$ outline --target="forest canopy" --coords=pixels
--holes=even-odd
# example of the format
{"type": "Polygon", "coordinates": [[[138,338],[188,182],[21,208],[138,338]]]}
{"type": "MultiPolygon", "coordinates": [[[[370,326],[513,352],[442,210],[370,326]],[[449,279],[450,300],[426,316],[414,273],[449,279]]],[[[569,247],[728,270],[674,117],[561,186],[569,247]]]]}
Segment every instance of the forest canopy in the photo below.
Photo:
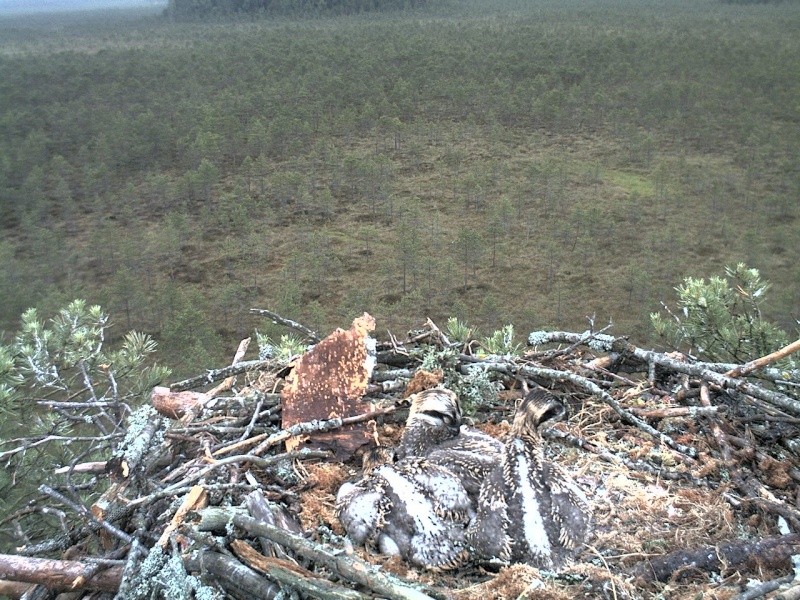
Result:
{"type": "Polygon", "coordinates": [[[674,301],[682,277],[706,278],[742,261],[776,284],[765,317],[791,332],[800,316],[800,249],[797,102],[800,92],[799,5],[735,6],[713,0],[676,2],[544,0],[534,2],[462,0],[409,10],[328,17],[321,14],[171,20],[167,18],[99,15],[72,22],[65,17],[0,23],[0,331],[12,331],[28,306],[49,314],[78,296],[106,308],[116,318],[110,336],[137,329],[155,338],[177,376],[222,362],[225,351],[262,324],[247,313],[252,306],[267,306],[318,331],[332,330],[367,310],[393,334],[409,330],[423,314],[439,323],[454,315],[489,333],[512,321],[520,330],[557,329],[582,331],[591,317],[639,340],[657,343],[648,316],[674,301]]]}
{"type": "Polygon", "coordinates": [[[301,14],[323,12],[346,14],[378,10],[390,10],[407,8],[425,3],[426,0],[170,0],[165,15],[177,20],[190,20],[253,14],[301,14]]]}

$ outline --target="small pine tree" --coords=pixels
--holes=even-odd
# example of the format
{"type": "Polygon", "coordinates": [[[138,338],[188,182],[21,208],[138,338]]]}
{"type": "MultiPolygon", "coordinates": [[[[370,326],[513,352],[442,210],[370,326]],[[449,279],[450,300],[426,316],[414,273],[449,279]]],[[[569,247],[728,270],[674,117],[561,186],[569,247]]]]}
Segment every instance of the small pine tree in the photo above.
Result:
{"type": "MultiPolygon", "coordinates": [[[[700,355],[705,359],[713,361],[742,363],[770,353],[786,345],[789,339],[785,331],[763,318],[761,309],[771,284],[762,279],[757,269],[749,268],[740,262],[735,268],[726,268],[725,277],[713,276],[708,279],[687,277],[676,289],[678,296],[678,311],[673,311],[664,305],[667,314],[655,313],[650,314],[651,322],[657,334],[672,348],[700,355]]],[[[789,368],[794,368],[793,364],[784,364],[789,368]]]]}
{"type": "MultiPolygon", "coordinates": [[[[22,315],[19,331],[10,345],[0,345],[0,443],[0,459],[4,467],[0,472],[0,523],[33,494],[39,484],[53,480],[55,467],[108,458],[125,439],[125,421],[134,406],[141,403],[153,387],[169,375],[169,369],[147,363],[157,345],[148,335],[129,332],[115,350],[107,348],[108,315],[98,306],[88,306],[84,300],[75,300],[48,320],[41,319],[36,309],[29,309],[22,315]]],[[[40,531],[46,536],[50,524],[39,514],[32,513],[24,518],[31,521],[26,531],[40,531]]],[[[4,532],[0,529],[0,552],[5,544],[4,532]]],[[[71,486],[77,483],[81,476],[72,475],[71,486]]]]}

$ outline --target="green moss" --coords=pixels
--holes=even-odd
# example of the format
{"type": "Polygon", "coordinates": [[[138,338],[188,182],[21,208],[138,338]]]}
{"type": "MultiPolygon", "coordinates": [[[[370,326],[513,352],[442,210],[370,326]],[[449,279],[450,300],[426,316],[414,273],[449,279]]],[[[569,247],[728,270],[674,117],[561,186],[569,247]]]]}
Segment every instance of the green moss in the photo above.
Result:
{"type": "Polygon", "coordinates": [[[630,195],[636,195],[643,198],[651,197],[655,195],[655,185],[652,180],[642,175],[618,170],[613,170],[605,173],[603,178],[609,182],[621,188],[630,195]]]}

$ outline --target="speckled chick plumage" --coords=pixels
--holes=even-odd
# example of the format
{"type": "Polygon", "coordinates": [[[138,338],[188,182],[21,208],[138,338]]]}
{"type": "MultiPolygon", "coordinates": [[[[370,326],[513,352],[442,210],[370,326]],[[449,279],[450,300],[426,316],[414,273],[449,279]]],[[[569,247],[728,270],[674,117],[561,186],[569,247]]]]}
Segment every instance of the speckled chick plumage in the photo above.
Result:
{"type": "MultiPolygon", "coordinates": [[[[409,414],[402,438],[394,450],[378,449],[367,452],[364,457],[362,479],[342,486],[337,497],[337,513],[349,536],[356,543],[372,547],[385,554],[400,556],[413,564],[435,570],[453,569],[464,563],[469,556],[465,542],[466,530],[475,513],[473,508],[478,493],[468,494],[456,469],[426,458],[431,454],[441,454],[442,447],[459,439],[461,434],[461,411],[457,396],[450,390],[436,388],[412,395],[409,414]]],[[[442,457],[445,463],[453,462],[452,458],[442,457]]]]}
{"type": "Polygon", "coordinates": [[[398,460],[408,457],[424,457],[442,443],[459,435],[462,416],[460,406],[457,395],[450,390],[442,388],[434,388],[420,392],[409,397],[411,403],[405,428],[395,452],[398,460]]]}
{"type": "Polygon", "coordinates": [[[545,460],[542,443],[537,429],[545,422],[560,418],[564,412],[563,404],[542,390],[536,390],[527,396],[518,409],[509,437],[505,443],[499,464],[489,475],[481,488],[476,510],[476,515],[467,532],[467,542],[472,547],[474,560],[483,561],[497,559],[508,562],[524,562],[542,568],[558,568],[584,542],[590,531],[590,509],[587,499],[574,481],[558,466],[545,460]]]}
{"type": "Polygon", "coordinates": [[[466,529],[474,514],[472,503],[458,478],[451,472],[422,458],[408,458],[395,463],[378,466],[357,482],[343,485],[337,497],[337,514],[353,542],[375,548],[381,553],[399,556],[411,563],[429,569],[440,570],[457,568],[469,558],[465,540],[466,529]]]}
{"type": "Polygon", "coordinates": [[[405,429],[397,450],[397,457],[426,457],[429,462],[446,468],[459,477],[468,493],[476,501],[481,484],[499,461],[504,446],[500,441],[462,423],[460,404],[455,392],[441,388],[435,388],[411,395],[411,406],[405,429]]]}

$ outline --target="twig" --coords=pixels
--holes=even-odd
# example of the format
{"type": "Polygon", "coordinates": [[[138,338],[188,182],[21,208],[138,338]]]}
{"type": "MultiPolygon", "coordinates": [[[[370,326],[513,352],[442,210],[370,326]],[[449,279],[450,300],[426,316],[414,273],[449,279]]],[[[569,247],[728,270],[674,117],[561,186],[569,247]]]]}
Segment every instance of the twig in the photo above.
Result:
{"type": "Polygon", "coordinates": [[[213,369],[209,370],[204,374],[171,384],[169,388],[172,392],[184,391],[199,387],[249,371],[253,371],[268,367],[273,363],[268,359],[264,360],[243,361],[227,367],[219,369],[213,369]]]}
{"type": "Polygon", "coordinates": [[[47,587],[65,591],[79,589],[84,589],[113,592],[117,590],[122,574],[122,566],[116,566],[97,572],[97,566],[77,561],[57,560],[0,554],[0,579],[46,585],[47,587]]]}
{"type": "Polygon", "coordinates": [[[6,443],[22,443],[18,447],[0,453],[0,460],[4,460],[13,455],[50,442],[57,441],[66,443],[85,442],[91,442],[95,443],[108,441],[123,437],[124,433],[120,432],[102,436],[73,436],[50,435],[46,436],[34,441],[26,438],[19,438],[7,441],[6,443]]]}
{"type": "MultiPolygon", "coordinates": [[[[228,377],[221,383],[207,392],[209,397],[213,397],[225,391],[230,390],[233,385],[235,380],[234,376],[228,377]]],[[[231,366],[235,365],[241,362],[248,349],[251,338],[244,338],[240,343],[232,361],[231,366]]]]}
{"type": "Polygon", "coordinates": [[[794,573],[780,578],[761,583],[734,597],[730,600],[756,600],[777,589],[784,584],[791,583],[795,578],[794,573]]]}
{"type": "Polygon", "coordinates": [[[305,326],[295,321],[283,317],[271,311],[264,309],[251,308],[249,313],[264,316],[272,320],[276,324],[284,326],[302,333],[314,343],[318,343],[322,338],[317,333],[305,326]]]}
{"type": "MultiPolygon", "coordinates": [[[[723,465],[727,467],[731,464],[731,449],[719,424],[716,420],[712,420],[711,426],[713,436],[717,444],[722,459],[723,465]]],[[[712,408],[710,401],[708,386],[704,383],[700,389],[700,399],[702,407],[707,408],[712,408]]]]}
{"type": "Polygon", "coordinates": [[[127,597],[134,578],[139,569],[140,563],[147,553],[145,549],[138,539],[134,539],[129,552],[123,569],[120,583],[114,600],[123,600],[127,597]]]}
{"type": "Polygon", "coordinates": [[[800,351],[800,338],[798,340],[772,353],[757,359],[751,361],[739,367],[737,367],[725,373],[725,376],[734,378],[746,375],[755,370],[782,359],[791,354],[800,351]]]}
{"type": "Polygon", "coordinates": [[[788,522],[794,531],[800,531],[800,510],[776,498],[769,489],[753,475],[747,476],[742,474],[743,469],[732,472],[731,478],[737,488],[743,496],[742,501],[751,502],[765,512],[780,515],[788,522]]]}
{"type": "Polygon", "coordinates": [[[783,591],[775,596],[773,600],[800,600],[800,584],[796,584],[783,591]]]}
{"type": "Polygon", "coordinates": [[[718,413],[727,411],[725,406],[675,406],[656,409],[631,408],[630,412],[637,416],[645,418],[659,419],[681,417],[690,417],[692,418],[716,416],[718,413]]]}
{"type": "Polygon", "coordinates": [[[604,333],[614,325],[610,323],[598,331],[587,331],[580,335],[580,339],[572,342],[568,347],[561,349],[546,351],[538,355],[537,358],[543,360],[550,360],[557,357],[572,353],[578,346],[585,345],[589,345],[593,340],[600,339],[600,335],[605,338],[609,337],[604,333]]]}
{"type": "MultiPolygon", "coordinates": [[[[262,468],[270,467],[284,460],[316,458],[326,458],[330,456],[328,452],[306,449],[271,456],[266,458],[252,454],[231,456],[220,460],[159,492],[162,495],[167,495],[196,482],[217,469],[230,464],[246,462],[262,468]]],[[[151,500],[151,495],[130,502],[127,506],[136,506],[151,500]]]]}
{"type": "Polygon", "coordinates": [[[253,411],[252,417],[239,439],[240,443],[241,442],[249,438],[251,435],[258,419],[260,415],[260,412],[264,402],[264,398],[262,395],[258,395],[256,405],[253,411]]]}
{"type": "Polygon", "coordinates": [[[527,342],[529,346],[537,346],[550,343],[569,343],[577,346],[585,343],[593,349],[600,351],[610,351],[613,343],[619,339],[599,332],[593,333],[588,331],[583,333],[578,333],[554,331],[534,331],[529,334],[527,342]]]}
{"type": "MultiPolygon", "coordinates": [[[[533,346],[551,343],[567,343],[579,345],[586,339],[587,343],[593,350],[610,352],[612,357],[625,347],[633,347],[623,338],[616,338],[607,334],[594,340],[590,340],[586,338],[586,333],[580,333],[557,331],[552,332],[540,331],[529,333],[528,344],[533,346]]],[[[753,374],[754,377],[764,378],[777,383],[782,383],[786,385],[792,385],[796,382],[786,381],[786,372],[773,368],[767,368],[753,374]]],[[[724,374],[742,367],[742,365],[727,363],[717,363],[697,361],[692,362],[696,367],[724,374]]],[[[792,378],[800,377],[800,370],[795,370],[788,373],[792,378]]]]}
{"type": "MultiPolygon", "coordinates": [[[[510,363],[492,362],[483,361],[481,365],[485,368],[514,376],[518,373],[534,378],[540,378],[553,381],[569,381],[598,398],[611,407],[620,417],[624,421],[637,427],[668,446],[685,455],[693,458],[697,456],[696,449],[679,443],[651,426],[621,407],[619,403],[609,394],[589,379],[573,373],[528,365],[511,365],[510,363]]],[[[469,361],[470,357],[461,356],[469,361]]]]}
{"type": "Polygon", "coordinates": [[[70,500],[58,492],[46,485],[42,484],[38,489],[40,493],[46,494],[72,510],[88,521],[95,523],[112,535],[113,535],[129,545],[134,539],[129,535],[115,527],[106,521],[98,518],[94,515],[84,506],[76,503],[70,500]]]}
{"type": "MultiPolygon", "coordinates": [[[[337,573],[343,577],[371,589],[378,595],[395,600],[431,600],[432,596],[409,583],[388,574],[374,567],[368,563],[354,556],[348,556],[325,545],[318,544],[278,527],[272,526],[236,512],[220,508],[212,508],[201,511],[201,521],[197,526],[200,531],[214,531],[223,528],[230,522],[257,537],[265,537],[337,573]]],[[[443,595],[429,589],[428,593],[435,593],[437,597],[444,599],[443,595]]]]}
{"type": "Polygon", "coordinates": [[[253,453],[257,455],[261,454],[268,448],[279,443],[283,442],[292,437],[317,432],[325,432],[340,428],[346,425],[367,421],[383,415],[389,414],[398,409],[394,405],[386,408],[349,417],[310,421],[296,424],[272,434],[255,448],[253,453]]]}
{"type": "Polygon", "coordinates": [[[640,460],[634,461],[629,458],[612,453],[583,438],[574,435],[554,428],[546,428],[541,431],[542,438],[563,441],[575,447],[591,452],[607,462],[612,464],[624,466],[631,470],[647,473],[664,480],[684,480],[689,481],[695,485],[700,486],[706,484],[701,480],[695,479],[688,473],[669,471],[656,467],[640,460]]]}
{"type": "Polygon", "coordinates": [[[233,597],[241,597],[271,600],[281,595],[281,587],[259,575],[251,569],[232,557],[208,550],[203,550],[184,557],[184,564],[188,571],[210,573],[226,590],[232,588],[241,594],[229,595],[233,597]]]}
{"type": "Polygon", "coordinates": [[[302,591],[310,597],[322,600],[370,600],[370,597],[356,591],[345,588],[328,581],[323,577],[285,559],[263,556],[242,540],[233,540],[231,546],[236,556],[251,568],[264,573],[274,580],[290,588],[302,591]]]}

